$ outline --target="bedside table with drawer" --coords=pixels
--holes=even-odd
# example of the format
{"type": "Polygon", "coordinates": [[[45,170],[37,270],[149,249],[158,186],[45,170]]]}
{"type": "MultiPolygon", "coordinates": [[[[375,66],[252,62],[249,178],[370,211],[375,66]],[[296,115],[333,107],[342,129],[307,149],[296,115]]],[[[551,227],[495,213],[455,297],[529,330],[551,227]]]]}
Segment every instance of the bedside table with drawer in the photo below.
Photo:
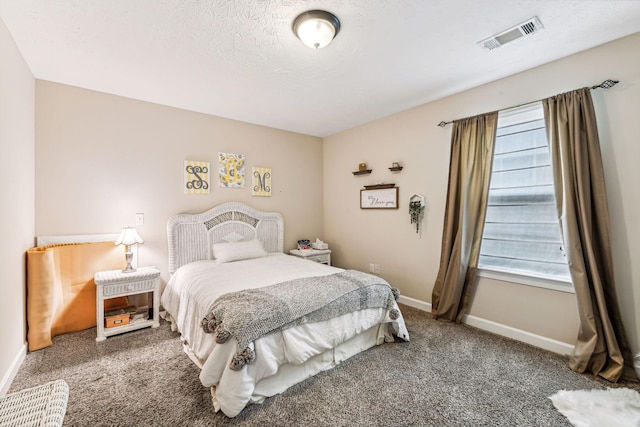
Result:
{"type": "Polygon", "coordinates": [[[294,256],[301,257],[305,259],[324,264],[331,266],[331,249],[316,250],[318,249],[299,250],[295,250],[290,250],[289,254],[294,256]]]}
{"type": "Polygon", "coordinates": [[[96,342],[104,341],[109,336],[131,331],[147,327],[159,328],[160,272],[156,267],[139,267],[135,272],[125,273],[120,270],[113,270],[97,272],[94,277],[96,285],[96,309],[97,335],[96,342]],[[105,316],[104,301],[108,299],[145,293],[153,293],[153,307],[148,319],[137,319],[130,323],[120,326],[105,328],[105,316]]]}

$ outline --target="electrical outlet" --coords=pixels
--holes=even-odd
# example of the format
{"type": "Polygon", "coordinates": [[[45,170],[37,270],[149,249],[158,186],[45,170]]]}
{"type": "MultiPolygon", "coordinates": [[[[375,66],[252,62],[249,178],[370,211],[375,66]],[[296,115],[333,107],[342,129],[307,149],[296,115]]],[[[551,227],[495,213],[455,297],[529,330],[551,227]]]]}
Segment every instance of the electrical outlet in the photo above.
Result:
{"type": "Polygon", "coordinates": [[[374,264],[374,273],[376,274],[380,274],[380,265],[378,264],[374,264]]]}
{"type": "Polygon", "coordinates": [[[375,271],[375,264],[371,263],[370,266],[370,273],[374,273],[375,271]]]}
{"type": "Polygon", "coordinates": [[[135,218],[135,226],[144,225],[144,213],[136,213],[135,218]]]}

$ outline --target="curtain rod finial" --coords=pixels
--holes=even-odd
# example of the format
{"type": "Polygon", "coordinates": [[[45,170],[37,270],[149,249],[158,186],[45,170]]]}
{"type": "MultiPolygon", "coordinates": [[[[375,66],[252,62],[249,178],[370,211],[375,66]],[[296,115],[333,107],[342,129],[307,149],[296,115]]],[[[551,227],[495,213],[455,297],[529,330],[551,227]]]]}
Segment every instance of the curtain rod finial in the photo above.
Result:
{"type": "Polygon", "coordinates": [[[601,88],[604,89],[608,89],[616,85],[619,81],[608,79],[607,79],[600,84],[592,87],[591,89],[601,88]]]}
{"type": "Polygon", "coordinates": [[[441,121],[442,122],[438,123],[438,126],[444,128],[448,123],[449,122],[441,121]]]}

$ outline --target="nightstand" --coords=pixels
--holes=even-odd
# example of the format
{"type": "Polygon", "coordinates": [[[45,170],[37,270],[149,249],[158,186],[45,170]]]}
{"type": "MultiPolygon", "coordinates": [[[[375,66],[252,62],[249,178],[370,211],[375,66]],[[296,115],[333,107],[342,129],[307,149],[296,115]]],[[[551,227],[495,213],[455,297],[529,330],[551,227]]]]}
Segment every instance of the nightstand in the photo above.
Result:
{"type": "Polygon", "coordinates": [[[319,250],[315,249],[299,250],[290,250],[289,254],[294,256],[301,257],[305,259],[324,264],[331,266],[331,251],[332,250],[328,249],[319,250]]]}
{"type": "Polygon", "coordinates": [[[97,336],[96,341],[103,341],[109,336],[131,331],[147,327],[159,328],[160,272],[156,267],[140,267],[134,272],[124,273],[120,270],[113,270],[97,272],[94,277],[96,285],[96,308],[97,336]],[[153,292],[153,308],[149,319],[137,319],[125,325],[105,328],[105,322],[104,301],[107,299],[144,293],[153,292]]]}

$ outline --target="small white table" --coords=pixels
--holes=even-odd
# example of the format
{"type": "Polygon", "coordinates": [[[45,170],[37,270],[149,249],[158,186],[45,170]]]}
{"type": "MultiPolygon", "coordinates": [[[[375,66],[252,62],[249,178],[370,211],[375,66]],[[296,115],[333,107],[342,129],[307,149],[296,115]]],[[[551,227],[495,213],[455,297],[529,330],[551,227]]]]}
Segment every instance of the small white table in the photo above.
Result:
{"type": "Polygon", "coordinates": [[[156,267],[140,267],[134,272],[124,273],[120,270],[113,270],[97,272],[94,277],[96,285],[96,302],[97,342],[103,341],[110,336],[147,327],[159,328],[160,272],[156,267]],[[153,292],[153,310],[151,319],[138,319],[128,324],[105,329],[104,300],[107,299],[144,293],[153,292]]]}
{"type": "Polygon", "coordinates": [[[290,250],[289,254],[294,256],[301,257],[305,259],[324,264],[331,266],[331,249],[326,249],[320,250],[314,249],[300,250],[296,249],[294,250],[290,250]]]}

